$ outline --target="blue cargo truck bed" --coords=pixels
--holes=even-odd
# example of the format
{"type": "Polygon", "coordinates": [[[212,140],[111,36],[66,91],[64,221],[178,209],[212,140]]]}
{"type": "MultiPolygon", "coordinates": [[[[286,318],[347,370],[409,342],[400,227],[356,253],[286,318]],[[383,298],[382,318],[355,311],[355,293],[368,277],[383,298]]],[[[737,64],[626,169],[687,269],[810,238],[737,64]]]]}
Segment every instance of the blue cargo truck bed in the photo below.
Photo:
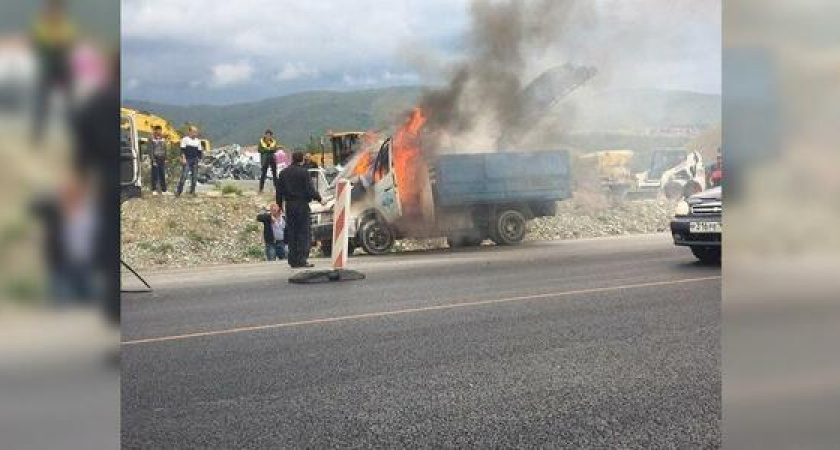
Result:
{"type": "Polygon", "coordinates": [[[449,207],[473,204],[492,204],[512,202],[555,201],[571,198],[571,171],[568,151],[535,151],[533,152],[506,152],[442,155],[437,158],[430,170],[431,181],[435,204],[439,207],[449,207]]]}

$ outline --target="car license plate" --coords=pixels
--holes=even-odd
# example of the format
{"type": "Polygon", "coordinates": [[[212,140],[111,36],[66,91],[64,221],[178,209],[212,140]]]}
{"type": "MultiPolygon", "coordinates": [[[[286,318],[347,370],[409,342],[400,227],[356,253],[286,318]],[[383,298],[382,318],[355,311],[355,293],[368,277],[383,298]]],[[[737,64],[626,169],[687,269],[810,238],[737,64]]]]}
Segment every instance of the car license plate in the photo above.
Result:
{"type": "Polygon", "coordinates": [[[692,233],[713,233],[718,234],[722,233],[722,226],[720,222],[697,221],[699,222],[691,222],[690,224],[689,231],[692,233]]]}

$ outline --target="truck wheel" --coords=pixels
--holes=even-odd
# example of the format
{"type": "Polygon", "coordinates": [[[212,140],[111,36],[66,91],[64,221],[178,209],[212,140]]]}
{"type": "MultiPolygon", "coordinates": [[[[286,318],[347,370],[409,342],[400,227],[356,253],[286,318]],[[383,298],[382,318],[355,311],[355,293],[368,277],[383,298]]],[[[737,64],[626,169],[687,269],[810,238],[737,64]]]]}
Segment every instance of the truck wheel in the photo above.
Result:
{"type": "Polygon", "coordinates": [[[360,245],[366,253],[373,255],[381,255],[389,252],[393,246],[394,242],[394,235],[391,229],[385,224],[374,218],[365,220],[360,229],[359,236],[360,245]]]}
{"type": "Polygon", "coordinates": [[[695,257],[703,263],[706,264],[717,264],[721,262],[721,248],[709,247],[691,246],[691,250],[695,257]]]}
{"type": "Polygon", "coordinates": [[[503,245],[513,245],[521,243],[524,238],[526,231],[526,220],[524,215],[520,211],[513,209],[505,210],[496,215],[490,229],[490,237],[496,244],[503,245]]]}

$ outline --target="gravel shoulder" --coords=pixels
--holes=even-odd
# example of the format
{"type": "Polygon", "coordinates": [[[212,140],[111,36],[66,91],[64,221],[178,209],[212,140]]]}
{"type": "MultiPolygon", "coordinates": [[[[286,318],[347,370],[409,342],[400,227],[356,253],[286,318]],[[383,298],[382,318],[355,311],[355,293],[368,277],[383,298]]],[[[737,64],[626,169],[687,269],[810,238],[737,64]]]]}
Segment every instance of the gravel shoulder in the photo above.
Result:
{"type": "MultiPolygon", "coordinates": [[[[164,269],[223,264],[256,262],[264,260],[261,225],[255,221],[255,216],[273,197],[269,194],[258,196],[253,193],[242,195],[183,197],[146,197],[128,201],[122,205],[122,258],[136,268],[164,269]]],[[[526,241],[560,240],[666,232],[674,208],[669,203],[652,200],[637,201],[615,204],[579,197],[559,204],[556,216],[535,219],[530,222],[526,241]]],[[[426,240],[401,240],[395,247],[396,252],[441,248],[447,246],[442,238],[426,240]]],[[[488,240],[484,245],[492,245],[488,240]]]]}

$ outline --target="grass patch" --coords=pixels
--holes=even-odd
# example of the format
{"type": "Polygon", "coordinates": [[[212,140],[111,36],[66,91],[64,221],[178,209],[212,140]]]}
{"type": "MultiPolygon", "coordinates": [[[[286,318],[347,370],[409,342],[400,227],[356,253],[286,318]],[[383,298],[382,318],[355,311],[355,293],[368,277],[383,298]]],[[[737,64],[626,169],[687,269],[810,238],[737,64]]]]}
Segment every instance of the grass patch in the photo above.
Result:
{"type": "Polygon", "coordinates": [[[224,194],[229,194],[242,195],[242,191],[239,187],[234,184],[230,183],[225,183],[221,185],[220,189],[223,195],[224,194]]]}
{"type": "Polygon", "coordinates": [[[193,230],[188,230],[186,234],[186,238],[193,243],[201,245],[208,243],[211,239],[208,238],[200,234],[193,230]]]}
{"type": "Polygon", "coordinates": [[[168,228],[171,230],[175,230],[179,228],[179,224],[176,220],[172,219],[171,219],[166,222],[167,229],[168,228]]]}
{"type": "Polygon", "coordinates": [[[252,259],[263,259],[265,256],[265,252],[263,247],[253,245],[246,248],[244,252],[245,256],[252,259]]]}
{"type": "Polygon", "coordinates": [[[31,278],[21,278],[16,278],[5,280],[2,291],[4,292],[6,298],[12,302],[23,305],[34,305],[42,303],[45,295],[45,287],[42,282],[31,278]]]}
{"type": "Polygon", "coordinates": [[[255,222],[250,222],[245,225],[243,232],[249,234],[255,233],[259,230],[259,226],[260,225],[255,222]]]}
{"type": "Polygon", "coordinates": [[[138,242],[137,245],[138,248],[152,253],[161,253],[165,254],[173,252],[175,250],[174,246],[170,243],[165,243],[157,244],[153,242],[144,241],[142,242],[138,242]]]}

